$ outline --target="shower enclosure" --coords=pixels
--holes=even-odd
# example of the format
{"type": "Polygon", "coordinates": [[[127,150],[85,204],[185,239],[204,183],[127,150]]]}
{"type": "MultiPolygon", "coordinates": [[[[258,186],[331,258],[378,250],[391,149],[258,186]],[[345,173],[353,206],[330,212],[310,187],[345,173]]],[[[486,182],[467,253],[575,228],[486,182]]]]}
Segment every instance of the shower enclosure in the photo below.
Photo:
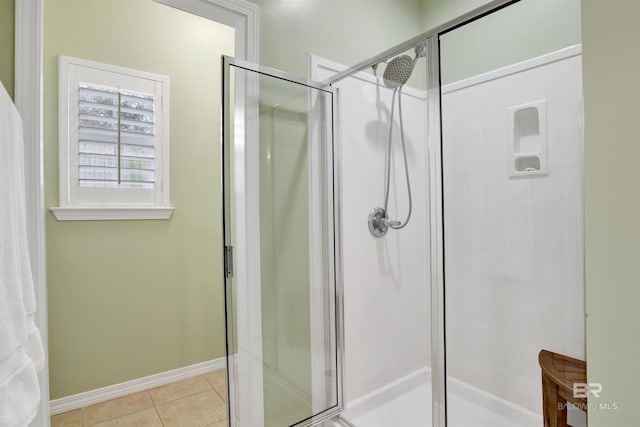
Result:
{"type": "MultiPolygon", "coordinates": [[[[225,57],[223,146],[226,312],[229,425],[259,426],[458,427],[530,427],[543,425],[541,376],[537,353],[543,349],[584,360],[584,342],[581,49],[579,43],[579,1],[496,1],[351,67],[310,55],[308,80],[225,57]],[[507,27],[512,37],[502,37],[507,27]]],[[[569,422],[575,426],[586,426],[584,413],[569,406],[569,422]]]]}

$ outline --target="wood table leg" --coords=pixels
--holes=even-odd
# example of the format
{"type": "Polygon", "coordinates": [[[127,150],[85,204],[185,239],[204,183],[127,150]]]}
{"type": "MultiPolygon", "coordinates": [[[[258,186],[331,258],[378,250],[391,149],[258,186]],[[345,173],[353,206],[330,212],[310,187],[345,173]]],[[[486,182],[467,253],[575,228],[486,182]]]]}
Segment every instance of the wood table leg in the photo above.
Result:
{"type": "Polygon", "coordinates": [[[543,373],[542,378],[543,400],[543,409],[544,427],[567,427],[567,401],[559,395],[558,385],[556,384],[545,375],[543,373]]]}

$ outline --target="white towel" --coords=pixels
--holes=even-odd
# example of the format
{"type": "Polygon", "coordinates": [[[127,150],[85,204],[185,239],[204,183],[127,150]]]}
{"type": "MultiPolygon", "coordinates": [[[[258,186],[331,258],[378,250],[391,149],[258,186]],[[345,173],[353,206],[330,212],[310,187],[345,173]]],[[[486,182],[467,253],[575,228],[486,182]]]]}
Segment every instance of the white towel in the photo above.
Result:
{"type": "Polygon", "coordinates": [[[39,331],[34,322],[36,308],[34,290],[27,243],[25,201],[23,133],[21,119],[4,87],[0,83],[0,427],[25,427],[35,418],[40,398],[40,389],[37,377],[37,370],[41,369],[44,363],[44,353],[39,331]]]}

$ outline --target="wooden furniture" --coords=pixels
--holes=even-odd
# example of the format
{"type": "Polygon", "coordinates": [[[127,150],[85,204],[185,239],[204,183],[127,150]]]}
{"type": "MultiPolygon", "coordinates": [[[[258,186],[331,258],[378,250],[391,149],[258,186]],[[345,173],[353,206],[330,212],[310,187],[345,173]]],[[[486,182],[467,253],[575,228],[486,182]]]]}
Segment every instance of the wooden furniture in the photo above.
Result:
{"type": "Polygon", "coordinates": [[[545,350],[541,350],[539,354],[539,362],[542,372],[543,407],[544,427],[567,427],[567,402],[572,403],[582,410],[586,412],[587,406],[587,398],[574,397],[574,383],[586,383],[586,362],[566,356],[545,350]]]}

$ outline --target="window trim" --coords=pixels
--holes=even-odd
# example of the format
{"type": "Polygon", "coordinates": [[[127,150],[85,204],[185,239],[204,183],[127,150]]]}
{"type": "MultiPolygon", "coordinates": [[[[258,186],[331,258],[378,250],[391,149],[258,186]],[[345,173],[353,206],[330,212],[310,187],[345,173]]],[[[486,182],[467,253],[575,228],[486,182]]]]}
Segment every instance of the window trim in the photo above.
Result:
{"type": "Polygon", "coordinates": [[[167,219],[171,218],[174,208],[169,205],[169,78],[166,76],[68,56],[60,55],[58,67],[58,140],[59,162],[59,206],[49,208],[59,221],[74,220],[126,220],[167,219]],[[104,71],[147,79],[162,85],[162,96],[158,103],[163,116],[159,125],[160,138],[155,148],[158,153],[157,159],[161,170],[157,176],[158,196],[154,202],[130,203],[107,202],[103,203],[83,202],[77,198],[77,192],[73,192],[73,186],[78,184],[72,179],[73,173],[70,166],[74,163],[70,157],[77,155],[78,149],[77,141],[72,141],[69,127],[70,117],[70,78],[70,69],[75,66],[98,69],[104,71]]]}
{"type": "Polygon", "coordinates": [[[50,209],[58,221],[83,220],[151,220],[155,219],[162,220],[170,219],[175,208],[171,207],[123,205],[124,206],[88,206],[66,207],[51,207],[50,209]]]}

